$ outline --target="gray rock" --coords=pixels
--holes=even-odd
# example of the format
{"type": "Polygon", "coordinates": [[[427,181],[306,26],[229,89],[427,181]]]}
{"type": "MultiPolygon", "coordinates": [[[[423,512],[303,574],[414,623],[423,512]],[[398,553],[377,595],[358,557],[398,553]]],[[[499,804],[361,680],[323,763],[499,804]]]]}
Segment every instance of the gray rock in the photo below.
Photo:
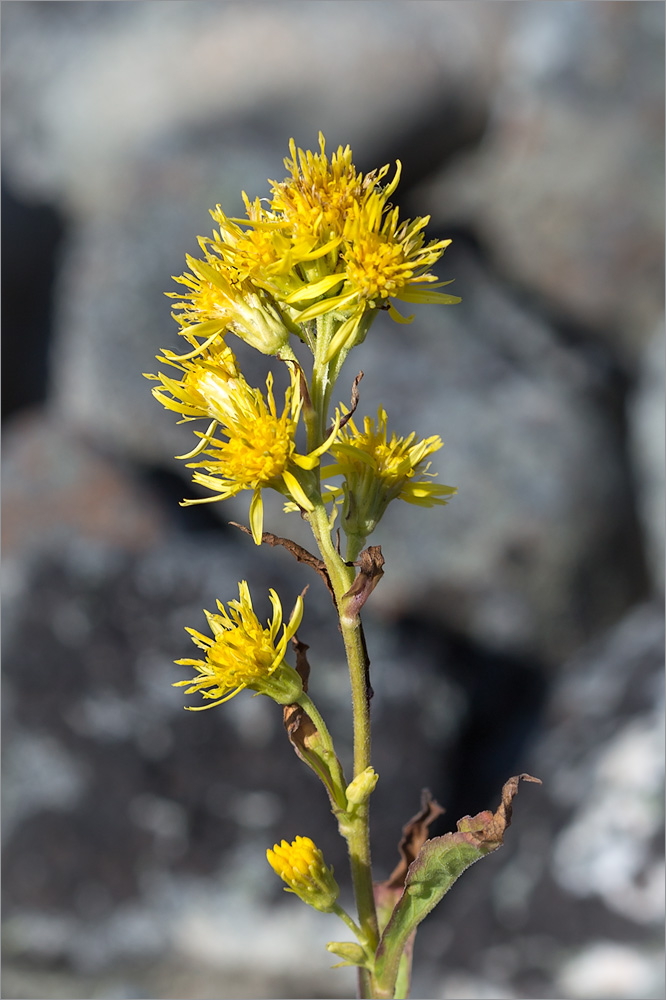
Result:
{"type": "Polygon", "coordinates": [[[664,396],[664,326],[662,320],[643,350],[637,383],[630,403],[629,422],[633,467],[637,485],[638,505],[643,527],[647,562],[651,571],[653,583],[659,591],[664,592],[664,555],[666,512],[666,479],[664,466],[666,410],[664,396]]]}
{"type": "Polygon", "coordinates": [[[277,133],[281,152],[292,133],[299,143],[311,145],[322,128],[332,145],[351,142],[361,158],[400,124],[405,127],[414,121],[414,108],[426,109],[442,91],[456,92],[458,105],[481,103],[493,82],[498,63],[497,39],[507,18],[502,9],[486,8],[481,19],[462,2],[435,6],[426,2],[386,5],[378,18],[376,4],[363,0],[350,8],[329,1],[315,4],[294,0],[263,5],[221,5],[211,0],[177,0],[163,7],[145,1],[116,7],[86,1],[75,6],[18,4],[4,12],[3,50],[5,167],[14,184],[27,194],[58,200],[78,216],[122,199],[125,180],[142,153],[166,135],[195,131],[223,134],[235,121],[255,121],[257,129],[277,133]]]}
{"type": "MultiPolygon", "coordinates": [[[[331,146],[350,141],[364,170],[389,158],[421,128],[421,168],[406,185],[405,209],[476,229],[491,251],[485,264],[456,240],[440,268],[464,301],[454,308],[421,307],[411,328],[380,321],[344,370],[340,399],[362,367],[360,416],[384,404],[396,432],[445,437],[433,468],[460,491],[447,508],[422,511],[396,503],[377,531],[388,569],[367,608],[366,628],[373,665],[374,760],[382,777],[373,799],[377,875],[391,870],[400,829],[428,783],[451,809],[463,786],[473,801],[482,786],[525,768],[545,781],[521,792],[505,849],[466,875],[419,932],[415,996],[632,996],[627,981],[655,1000],[658,949],[659,717],[663,630],[661,609],[642,605],[559,672],[544,732],[530,757],[525,748],[546,663],[553,665],[620,616],[647,588],[640,560],[660,545],[657,363],[647,359],[631,404],[631,468],[607,373],[508,288],[506,277],[594,329],[630,373],[657,318],[655,263],[662,255],[660,114],[663,11],[659,5],[382,4],[285,3],[236,5],[199,3],[9,4],[3,8],[3,149],[8,183],[28,198],[49,198],[68,214],[70,236],[61,256],[49,407],[9,426],[4,452],[5,590],[5,992],[18,997],[328,996],[352,994],[354,976],[328,972],[323,944],[341,932],[284,895],[262,858],[266,845],[298,833],[312,834],[345,882],[346,860],[323,797],[286,744],[279,714],[265,698],[241,698],[203,716],[183,713],[172,660],[190,651],[183,625],[203,626],[202,608],[235,596],[238,577],[246,577],[263,613],[267,587],[276,587],[286,607],[309,582],[301,637],[311,645],[312,691],[349,760],[348,682],[328,596],[321,583],[282,550],[259,549],[221,522],[247,519],[247,499],[214,507],[218,526],[163,501],[140,475],[147,467],[174,470],[184,441],[141,377],[159,348],[177,342],[164,291],[209,225],[209,207],[240,210],[239,192],[266,194],[268,177],[280,177],[288,136],[311,147],[321,126],[331,146]],[[457,151],[460,157],[431,188],[412,186],[457,151]],[[463,158],[493,106],[492,125],[479,149],[463,158]],[[643,517],[643,540],[636,531],[634,489],[643,517]]],[[[310,545],[306,524],[282,513],[278,497],[267,502],[267,527],[310,545]]],[[[240,351],[250,382],[263,382],[265,359],[240,351]]]]}
{"type": "Polygon", "coordinates": [[[610,346],[630,369],[663,309],[663,60],[664,10],[648,4],[614,6],[530,4],[528,8],[511,7],[512,27],[504,52],[502,79],[495,93],[490,126],[480,146],[460,157],[428,191],[417,192],[416,199],[437,217],[471,226],[483,239],[501,274],[537,295],[610,346]]]}
{"type": "Polygon", "coordinates": [[[657,602],[636,607],[615,627],[563,665],[553,687],[540,735],[523,759],[525,770],[543,779],[542,787],[525,786],[515,803],[513,822],[502,850],[461,878],[419,931],[422,969],[415,983],[415,995],[489,997],[554,996],[656,1000],[663,995],[663,676],[664,632],[663,609],[657,602]],[[425,967],[423,951],[445,963],[446,973],[425,967]]]}

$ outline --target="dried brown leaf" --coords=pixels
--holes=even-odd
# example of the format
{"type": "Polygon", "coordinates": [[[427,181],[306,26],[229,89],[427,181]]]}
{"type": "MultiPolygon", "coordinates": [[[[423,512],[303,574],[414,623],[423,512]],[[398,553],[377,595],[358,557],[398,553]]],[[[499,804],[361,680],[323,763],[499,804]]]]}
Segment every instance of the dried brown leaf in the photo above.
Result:
{"type": "Polygon", "coordinates": [[[342,429],[352,417],[358,405],[360,395],[358,389],[359,384],[364,375],[363,371],[361,369],[356,377],[352,385],[350,409],[347,413],[343,415],[340,421],[339,429],[342,429]]]}
{"type": "Polygon", "coordinates": [[[493,850],[502,845],[504,833],[511,823],[513,803],[513,799],[517,793],[520,781],[542,784],[541,780],[526,773],[523,773],[512,777],[506,781],[502,789],[502,799],[498,809],[494,812],[487,810],[481,812],[472,817],[466,816],[459,820],[457,824],[458,834],[449,835],[455,837],[461,834],[467,842],[487,852],[493,850]]]}
{"type": "MultiPolygon", "coordinates": [[[[283,547],[293,555],[296,560],[312,567],[323,579],[335,603],[334,593],[328,572],[323,561],[298,544],[291,540],[268,532],[262,532],[262,542],[274,547],[279,546],[283,547]]],[[[251,535],[251,529],[237,522],[232,521],[228,523],[238,528],[245,533],[251,535]]]]}
{"type": "Polygon", "coordinates": [[[402,889],[409,865],[414,861],[423,845],[428,838],[428,830],[433,821],[446,811],[432,797],[429,789],[423,789],[422,794],[422,808],[406,825],[403,829],[403,835],[398,846],[401,857],[400,861],[384,885],[388,888],[402,889]]]}
{"type": "Polygon", "coordinates": [[[354,565],[359,566],[359,571],[351,586],[344,596],[347,600],[345,607],[345,614],[350,617],[354,617],[360,613],[361,609],[374,589],[384,573],[383,567],[385,563],[380,546],[370,546],[363,550],[354,565]]]}

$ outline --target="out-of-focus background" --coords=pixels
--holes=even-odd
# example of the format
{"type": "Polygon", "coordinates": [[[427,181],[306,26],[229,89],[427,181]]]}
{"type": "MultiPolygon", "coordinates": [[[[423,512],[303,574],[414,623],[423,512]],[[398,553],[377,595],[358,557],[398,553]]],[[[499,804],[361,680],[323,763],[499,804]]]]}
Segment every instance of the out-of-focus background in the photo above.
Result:
{"type": "MultiPolygon", "coordinates": [[[[336,922],[285,896],[263,857],[273,840],[310,834],[344,880],[345,858],[319,785],[294,757],[272,702],[245,696],[204,715],[185,713],[172,660],[190,654],[184,625],[203,626],[202,608],[235,596],[238,578],[248,578],[262,615],[270,610],[261,595],[274,585],[286,606],[310,582],[301,637],[310,647],[313,692],[348,756],[347,678],[324,587],[284,551],[255,546],[227,522],[247,519],[247,500],[182,510],[177,501],[193,493],[176,455],[190,435],[153,401],[142,373],[155,370],[157,349],[177,344],[165,292],[220,202],[229,215],[283,176],[288,140],[312,149],[322,128],[330,151],[349,142],[362,171],[401,158],[404,176],[396,197],[404,216],[431,214],[430,236],[454,238],[437,272],[464,301],[454,308],[420,307],[410,328],[379,320],[346,365],[341,398],[362,368],[360,414],[385,404],[397,432],[445,437],[434,468],[460,491],[447,508],[425,511],[395,503],[376,534],[388,565],[366,613],[375,695],[374,857],[380,879],[395,866],[399,835],[427,785],[447,811],[433,832],[444,833],[461,815],[497,805],[503,780],[525,770],[544,780],[521,789],[506,846],[465,875],[418,932],[413,996],[424,998],[662,998],[662,723],[664,471],[663,217],[664,6],[655,2],[174,2],[6,2],[2,4],[4,551],[4,997],[20,998],[195,998],[346,997],[355,993],[351,970],[333,971],[324,943],[341,935],[336,922]]],[[[302,523],[270,503],[266,528],[306,541],[302,523]]],[[[267,360],[240,351],[251,382],[263,384],[267,360]]]]}

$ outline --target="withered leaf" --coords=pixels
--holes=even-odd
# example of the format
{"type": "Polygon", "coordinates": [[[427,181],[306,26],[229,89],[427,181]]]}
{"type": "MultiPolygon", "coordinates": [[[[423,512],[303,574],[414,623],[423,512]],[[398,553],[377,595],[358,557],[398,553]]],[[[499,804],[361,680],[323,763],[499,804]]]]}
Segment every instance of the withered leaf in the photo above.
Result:
{"type": "Polygon", "coordinates": [[[347,413],[343,415],[340,421],[339,429],[342,429],[352,417],[358,405],[360,395],[358,390],[358,386],[361,380],[364,376],[364,372],[361,370],[356,377],[352,385],[350,410],[347,413]]]}
{"type": "MultiPolygon", "coordinates": [[[[326,787],[334,809],[343,809],[347,803],[338,800],[341,788],[345,785],[339,760],[322,749],[318,730],[306,712],[298,704],[294,703],[283,707],[283,720],[289,741],[297,755],[304,763],[314,771],[326,787]],[[337,782],[332,778],[331,767],[336,771],[337,782]]],[[[306,653],[309,647],[295,636],[290,640],[296,653],[296,669],[302,679],[304,691],[307,691],[310,669],[306,653]]]]}
{"type": "Polygon", "coordinates": [[[385,884],[387,888],[393,888],[402,890],[408,868],[415,859],[428,837],[428,830],[433,821],[446,811],[432,797],[429,789],[423,789],[421,799],[421,809],[416,815],[412,817],[403,829],[403,835],[398,846],[401,857],[400,861],[385,884]]]}
{"type": "MultiPolygon", "coordinates": [[[[308,739],[311,740],[317,729],[302,708],[296,703],[284,706],[283,711],[283,720],[288,737],[298,756],[306,762],[304,754],[308,748],[308,739]]],[[[291,644],[296,654],[296,670],[300,677],[303,684],[303,690],[307,693],[310,669],[307,653],[309,646],[299,640],[297,634],[291,638],[291,644]]]]}
{"type": "MultiPolygon", "coordinates": [[[[457,822],[458,833],[465,835],[470,843],[476,843],[486,854],[502,845],[504,832],[511,824],[513,804],[513,800],[517,792],[521,780],[528,782],[542,784],[541,780],[526,773],[522,773],[509,779],[504,785],[502,791],[502,800],[497,810],[493,813],[488,810],[483,811],[473,817],[466,816],[457,822]]],[[[456,836],[459,834],[451,834],[447,836],[456,836]]]]}
{"type": "Polygon", "coordinates": [[[502,845],[504,833],[511,821],[513,799],[517,793],[520,781],[542,783],[527,773],[511,777],[503,787],[501,804],[493,814],[489,809],[472,817],[466,816],[457,823],[457,831],[425,841],[416,858],[410,865],[405,878],[404,889],[383,932],[376,955],[376,980],[382,996],[393,996],[402,954],[419,924],[436,905],[466,868],[502,845]]]}
{"type": "MultiPolygon", "coordinates": [[[[291,540],[268,532],[262,532],[262,542],[272,546],[281,546],[291,553],[298,561],[310,566],[322,577],[335,603],[335,596],[328,572],[323,561],[298,544],[291,540]]],[[[246,526],[230,520],[229,524],[238,528],[245,533],[251,535],[251,530],[246,526]]]]}
{"type": "Polygon", "coordinates": [[[291,639],[291,643],[296,655],[296,670],[300,677],[303,684],[303,689],[307,694],[310,671],[310,666],[306,654],[310,646],[300,641],[296,633],[291,639]]]}
{"type": "Polygon", "coordinates": [[[370,546],[361,552],[359,558],[354,565],[359,566],[359,571],[351,586],[344,596],[346,600],[345,609],[345,614],[350,617],[354,617],[360,613],[361,609],[385,572],[383,568],[385,561],[381,551],[381,546],[370,546]]]}

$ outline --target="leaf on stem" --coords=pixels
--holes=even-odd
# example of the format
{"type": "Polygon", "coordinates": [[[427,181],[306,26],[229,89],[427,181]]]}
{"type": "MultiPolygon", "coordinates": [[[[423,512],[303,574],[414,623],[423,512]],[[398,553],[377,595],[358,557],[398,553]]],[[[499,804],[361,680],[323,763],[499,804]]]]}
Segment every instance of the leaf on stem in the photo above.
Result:
{"type": "MultiPolygon", "coordinates": [[[[321,748],[318,729],[301,706],[295,703],[283,707],[283,720],[288,738],[298,757],[313,770],[324,784],[334,807],[343,809],[344,803],[337,801],[336,794],[338,785],[331,773],[331,761],[321,748]]],[[[303,682],[303,689],[307,694],[310,666],[306,654],[309,646],[293,636],[291,642],[296,654],[296,670],[303,682]]],[[[340,765],[335,759],[339,770],[340,765]]]]}
{"type": "Polygon", "coordinates": [[[356,617],[381,578],[384,573],[383,567],[385,563],[380,546],[370,546],[361,552],[359,559],[353,564],[360,567],[359,572],[351,586],[344,596],[347,600],[344,611],[346,616],[350,618],[356,617]]]}
{"type": "MultiPolygon", "coordinates": [[[[323,561],[298,544],[291,540],[268,532],[262,532],[262,542],[272,546],[282,546],[294,556],[296,560],[312,567],[323,579],[335,602],[334,592],[328,572],[323,561]]],[[[238,528],[246,534],[252,534],[249,528],[237,522],[230,521],[229,524],[238,528]]]]}
{"type": "Polygon", "coordinates": [[[424,788],[421,797],[421,809],[403,828],[403,834],[398,847],[401,857],[400,861],[387,881],[381,885],[402,891],[409,866],[416,858],[419,852],[428,838],[428,830],[433,821],[446,811],[433,799],[429,790],[424,788]]]}
{"type": "Polygon", "coordinates": [[[415,859],[408,868],[402,893],[384,930],[376,955],[375,977],[381,989],[380,996],[392,996],[402,955],[418,925],[437,904],[464,870],[476,861],[500,847],[503,842],[503,836],[511,821],[513,799],[522,780],[541,784],[540,780],[527,774],[520,774],[509,779],[503,787],[501,804],[495,812],[485,810],[472,817],[467,815],[457,822],[457,832],[426,840],[415,859]]]}
{"type": "Polygon", "coordinates": [[[352,385],[350,409],[342,415],[338,429],[342,429],[353,416],[358,405],[360,395],[358,389],[359,384],[365,373],[361,370],[356,377],[352,385]]]}

